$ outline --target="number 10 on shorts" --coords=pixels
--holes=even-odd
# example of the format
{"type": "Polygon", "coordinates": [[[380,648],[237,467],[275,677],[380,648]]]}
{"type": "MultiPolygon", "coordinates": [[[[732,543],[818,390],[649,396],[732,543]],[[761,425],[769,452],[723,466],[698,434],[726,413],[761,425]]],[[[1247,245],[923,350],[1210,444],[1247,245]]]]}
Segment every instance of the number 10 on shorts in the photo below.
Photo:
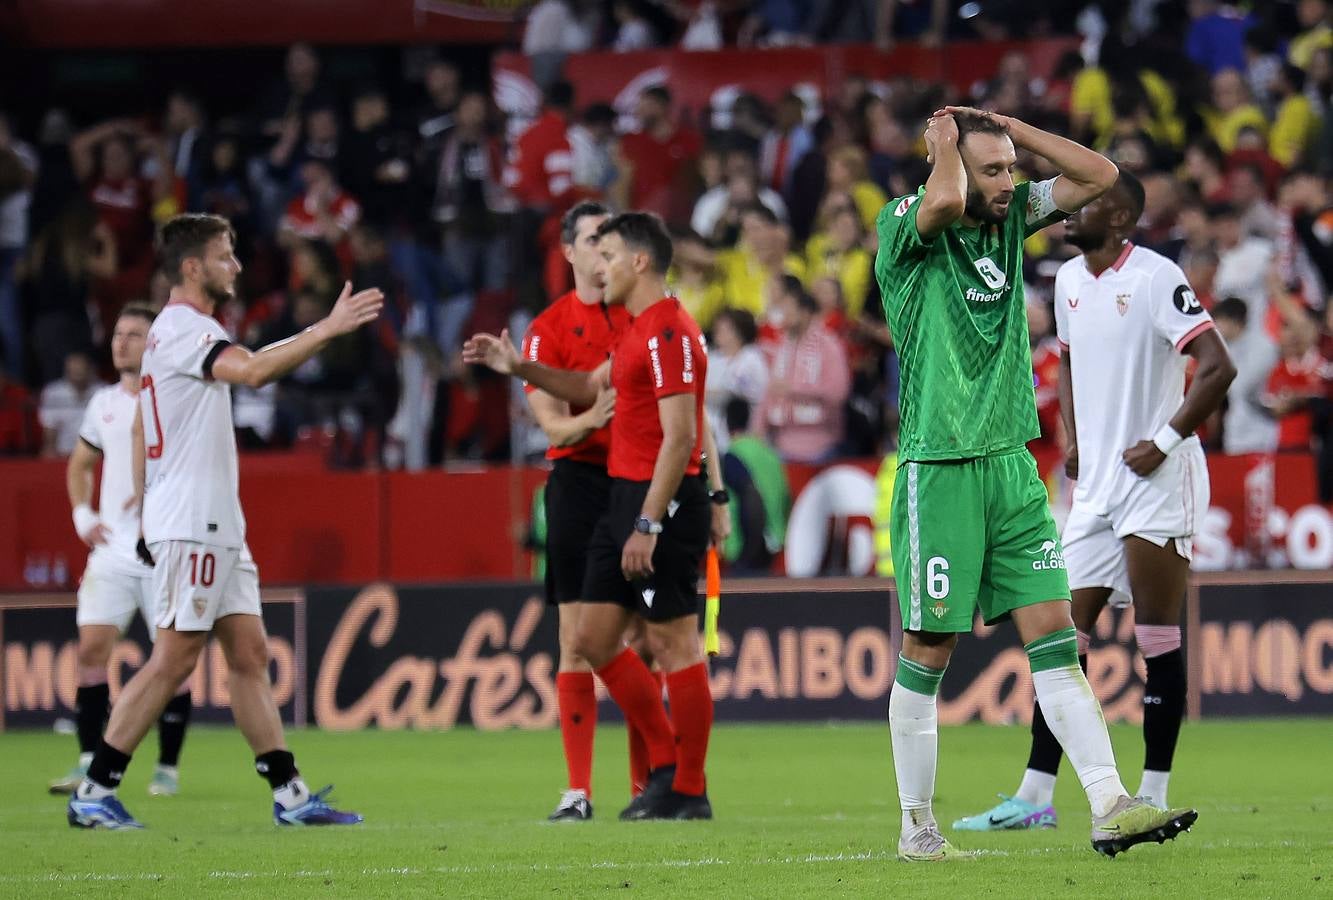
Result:
{"type": "Polygon", "coordinates": [[[200,554],[195,551],[189,554],[190,574],[190,582],[192,586],[210,587],[214,584],[216,561],[213,553],[200,554]]]}

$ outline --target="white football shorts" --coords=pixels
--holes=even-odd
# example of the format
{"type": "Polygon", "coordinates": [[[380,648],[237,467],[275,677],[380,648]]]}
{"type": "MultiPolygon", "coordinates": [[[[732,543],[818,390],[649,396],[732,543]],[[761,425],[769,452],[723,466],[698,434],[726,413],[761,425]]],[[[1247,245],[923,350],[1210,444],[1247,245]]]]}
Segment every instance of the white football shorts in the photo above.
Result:
{"type": "Polygon", "coordinates": [[[226,548],[189,541],[167,540],[153,543],[149,548],[155,562],[152,579],[156,605],[155,621],[159,628],[171,628],[184,632],[210,632],[216,620],[231,615],[261,615],[258,570],[247,546],[240,548],[226,548]]]}

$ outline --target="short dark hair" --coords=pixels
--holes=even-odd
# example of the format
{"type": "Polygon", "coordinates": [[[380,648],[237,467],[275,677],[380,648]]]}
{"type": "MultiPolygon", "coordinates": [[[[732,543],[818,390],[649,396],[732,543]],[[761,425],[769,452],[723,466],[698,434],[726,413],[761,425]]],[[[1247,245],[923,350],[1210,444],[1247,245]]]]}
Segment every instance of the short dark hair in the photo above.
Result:
{"type": "Polygon", "coordinates": [[[1131,225],[1137,222],[1143,213],[1146,201],[1146,193],[1142,183],[1134,174],[1122,168],[1112,189],[1118,193],[1130,213],[1131,225]]]}
{"type": "Polygon", "coordinates": [[[600,226],[597,233],[599,237],[611,234],[618,234],[629,247],[649,253],[654,271],[663,276],[669,269],[673,254],[673,245],[666,227],[657,215],[644,212],[627,212],[613,216],[600,226]]]}
{"type": "Polygon", "coordinates": [[[215,238],[224,235],[229,236],[234,244],[236,237],[234,229],[227,219],[218,215],[199,213],[185,213],[173,217],[163,224],[158,235],[158,253],[162,267],[171,283],[178,284],[182,283],[181,266],[184,260],[190,257],[201,257],[205,251],[207,244],[215,238]]]}
{"type": "Polygon", "coordinates": [[[812,314],[817,314],[819,310],[818,302],[807,292],[804,285],[796,275],[784,274],[781,279],[784,292],[793,297],[799,309],[812,314]]]}
{"type": "Polygon", "coordinates": [[[640,96],[654,99],[669,107],[672,101],[672,95],[669,89],[664,85],[653,85],[643,90],[640,96]]]}
{"type": "Polygon", "coordinates": [[[1210,221],[1225,218],[1240,218],[1240,213],[1234,204],[1227,202],[1218,202],[1208,205],[1206,212],[1207,217],[1210,221]]]}
{"type": "Polygon", "coordinates": [[[545,95],[545,104],[550,107],[567,110],[573,106],[575,94],[574,86],[569,82],[562,79],[551,84],[547,89],[545,95]]]}
{"type": "Polygon", "coordinates": [[[1248,307],[1245,301],[1236,297],[1228,297],[1216,303],[1212,310],[1212,316],[1215,320],[1222,319],[1228,319],[1236,322],[1244,328],[1248,319],[1248,307]]]}
{"type": "Polygon", "coordinates": [[[583,122],[588,125],[614,125],[617,115],[613,107],[605,103],[596,103],[587,107],[583,113],[583,122]]]}
{"type": "Polygon", "coordinates": [[[725,403],[724,414],[728,432],[743,432],[748,430],[751,417],[751,405],[746,398],[739,396],[733,396],[725,403]]]}
{"type": "Polygon", "coordinates": [[[993,116],[967,112],[954,113],[954,118],[958,132],[958,144],[961,145],[969,134],[987,134],[1007,136],[1009,132],[1008,126],[993,116]]]}
{"type": "Polygon", "coordinates": [[[604,216],[609,215],[609,210],[601,204],[594,201],[582,201],[571,208],[561,218],[560,234],[561,244],[573,245],[577,237],[579,223],[582,218],[592,216],[604,216]]]}
{"type": "Polygon", "coordinates": [[[156,314],[152,309],[144,305],[136,303],[131,303],[124,306],[118,314],[117,319],[129,317],[135,317],[143,319],[150,325],[155,321],[156,314]]]}
{"type": "Polygon", "coordinates": [[[728,321],[736,331],[744,345],[752,344],[757,340],[758,328],[754,315],[748,310],[732,307],[728,307],[720,311],[714,319],[714,325],[723,320],[728,321]]]}

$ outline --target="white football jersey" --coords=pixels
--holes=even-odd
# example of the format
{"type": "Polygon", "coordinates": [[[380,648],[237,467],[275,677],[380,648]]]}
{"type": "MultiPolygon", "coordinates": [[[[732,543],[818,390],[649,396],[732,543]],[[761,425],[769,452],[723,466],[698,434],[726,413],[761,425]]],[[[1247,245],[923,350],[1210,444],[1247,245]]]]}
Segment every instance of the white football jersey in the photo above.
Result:
{"type": "MultiPolygon", "coordinates": [[[[1187,357],[1181,352],[1198,334],[1215,326],[1176,264],[1154,251],[1128,244],[1116,263],[1095,278],[1080,255],[1060,266],[1055,280],[1055,312],[1057,336],[1070,358],[1079,462],[1075,501],[1087,504],[1091,512],[1104,515],[1121,502],[1140,479],[1122,460],[1123,452],[1141,440],[1150,440],[1177,412],[1183,400],[1187,357]]],[[[1190,434],[1183,445],[1198,444],[1198,438],[1190,434]]]]}
{"type": "Polygon", "coordinates": [[[149,544],[165,540],[185,540],[238,549],[244,544],[245,524],[238,496],[238,461],[232,419],[230,386],[210,379],[212,362],[231,341],[220,322],[183,302],[169,303],[151,326],[142,366],[142,388],[140,394],[146,456],[146,482],[143,521],[144,537],[149,544]]]}
{"type": "Polygon", "coordinates": [[[91,556],[120,571],[139,576],[151,570],[137,558],[136,547],[140,534],[140,521],[138,505],[134,504],[127,510],[126,505],[133,497],[132,427],[138,400],[118,384],[101,388],[93,396],[85,409],[78,437],[102,453],[101,478],[98,509],[100,521],[111,532],[106,544],[94,546],[91,556]]]}

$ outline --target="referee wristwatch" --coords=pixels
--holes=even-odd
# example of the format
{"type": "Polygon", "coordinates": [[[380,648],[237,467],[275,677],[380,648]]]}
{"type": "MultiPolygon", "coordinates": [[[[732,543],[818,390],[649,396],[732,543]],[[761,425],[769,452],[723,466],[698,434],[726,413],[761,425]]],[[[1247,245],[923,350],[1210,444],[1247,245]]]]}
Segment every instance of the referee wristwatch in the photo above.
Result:
{"type": "Polygon", "coordinates": [[[725,488],[721,488],[709,492],[709,499],[713,504],[721,506],[729,504],[730,496],[728,492],[725,488]]]}
{"type": "Polygon", "coordinates": [[[635,520],[634,529],[638,533],[650,535],[660,535],[663,531],[663,524],[642,515],[635,520]]]}

